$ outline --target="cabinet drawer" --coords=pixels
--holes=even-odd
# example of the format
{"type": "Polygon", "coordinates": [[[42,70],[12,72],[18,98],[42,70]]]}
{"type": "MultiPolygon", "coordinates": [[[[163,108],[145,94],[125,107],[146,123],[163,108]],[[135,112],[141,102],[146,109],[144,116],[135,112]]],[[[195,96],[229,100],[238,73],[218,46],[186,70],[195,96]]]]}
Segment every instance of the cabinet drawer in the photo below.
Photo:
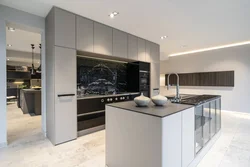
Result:
{"type": "Polygon", "coordinates": [[[102,125],[106,124],[105,123],[105,112],[101,113],[95,114],[92,115],[89,115],[78,117],[77,123],[78,127],[77,130],[79,131],[84,130],[95,127],[102,125]]]}

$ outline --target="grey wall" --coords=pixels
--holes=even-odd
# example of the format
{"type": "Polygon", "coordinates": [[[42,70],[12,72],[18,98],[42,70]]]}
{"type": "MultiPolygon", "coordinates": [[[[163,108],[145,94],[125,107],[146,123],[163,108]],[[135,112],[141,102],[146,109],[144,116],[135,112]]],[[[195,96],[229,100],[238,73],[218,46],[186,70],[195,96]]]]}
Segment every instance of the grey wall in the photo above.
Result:
{"type": "MultiPolygon", "coordinates": [[[[232,111],[245,112],[250,113],[250,91],[249,87],[250,83],[250,45],[241,46],[228,48],[210,51],[192,54],[173,57],[171,57],[166,61],[161,61],[161,74],[165,74],[171,72],[197,72],[214,71],[218,71],[235,70],[235,87],[231,88],[229,87],[225,88],[221,87],[180,87],[180,93],[202,94],[218,94],[222,95],[222,109],[232,111]]],[[[175,94],[175,88],[168,91],[165,87],[161,87],[161,94],[175,94]]],[[[161,77],[162,82],[163,80],[161,77]]]]}
{"type": "MultiPolygon", "coordinates": [[[[1,5],[0,6],[0,89],[0,107],[1,105],[0,112],[0,147],[6,145],[7,143],[7,138],[6,115],[6,24],[11,25],[20,29],[24,29],[25,30],[34,32],[41,33],[42,41],[42,46],[45,46],[45,19],[41,17],[37,16],[18,10],[1,5]]],[[[45,105],[45,89],[43,89],[42,96],[42,111],[43,109],[42,118],[43,130],[46,134],[46,113],[44,109],[46,108],[45,105]]],[[[45,81],[46,77],[45,76],[45,47],[43,47],[42,50],[42,78],[44,78],[42,82],[42,87],[46,88],[45,81]]]]}

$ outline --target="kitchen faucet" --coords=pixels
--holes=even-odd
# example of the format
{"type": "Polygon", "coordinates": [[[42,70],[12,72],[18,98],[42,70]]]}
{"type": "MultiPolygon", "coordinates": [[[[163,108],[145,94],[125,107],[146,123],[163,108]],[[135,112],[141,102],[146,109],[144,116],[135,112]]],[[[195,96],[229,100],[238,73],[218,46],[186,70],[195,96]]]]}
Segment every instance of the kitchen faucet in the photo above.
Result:
{"type": "Polygon", "coordinates": [[[174,99],[172,100],[175,102],[180,102],[181,98],[179,92],[179,75],[176,73],[171,73],[168,75],[167,82],[167,87],[168,91],[170,88],[169,79],[172,74],[175,74],[177,77],[176,94],[176,95],[174,99]]]}

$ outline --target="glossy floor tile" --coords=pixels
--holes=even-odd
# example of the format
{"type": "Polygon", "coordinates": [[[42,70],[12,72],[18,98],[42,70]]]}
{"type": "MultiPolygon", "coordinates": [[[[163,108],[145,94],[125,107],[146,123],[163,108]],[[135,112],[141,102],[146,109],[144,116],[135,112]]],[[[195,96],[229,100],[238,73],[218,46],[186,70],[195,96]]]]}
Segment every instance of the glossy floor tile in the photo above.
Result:
{"type": "MultiPolygon", "coordinates": [[[[8,106],[7,118],[8,116],[8,140],[9,144],[8,147],[0,149],[0,167],[58,167],[56,166],[65,167],[105,167],[105,131],[98,132],[78,138],[79,139],[54,147],[43,135],[41,131],[41,116],[35,116],[23,115],[20,109],[17,108],[15,103],[8,106]]],[[[245,114],[230,112],[222,112],[222,132],[221,136],[208,153],[202,160],[198,166],[199,167],[250,167],[250,135],[249,131],[250,127],[250,114],[245,114]]]]}

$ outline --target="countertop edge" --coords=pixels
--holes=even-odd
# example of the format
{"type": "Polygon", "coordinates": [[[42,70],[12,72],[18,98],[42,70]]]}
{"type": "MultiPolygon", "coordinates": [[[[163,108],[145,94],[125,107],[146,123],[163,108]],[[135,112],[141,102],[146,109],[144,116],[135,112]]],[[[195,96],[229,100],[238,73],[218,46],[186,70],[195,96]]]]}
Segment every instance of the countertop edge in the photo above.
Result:
{"type": "Polygon", "coordinates": [[[196,106],[191,105],[183,104],[177,104],[180,105],[184,105],[188,107],[183,109],[182,109],[170,114],[163,116],[156,115],[148,113],[145,113],[130,109],[124,107],[114,106],[111,104],[106,104],[106,106],[117,108],[130,111],[135,112],[141,114],[148,115],[160,118],[164,118],[168,116],[173,115],[182,111],[189,109],[196,106]]]}

